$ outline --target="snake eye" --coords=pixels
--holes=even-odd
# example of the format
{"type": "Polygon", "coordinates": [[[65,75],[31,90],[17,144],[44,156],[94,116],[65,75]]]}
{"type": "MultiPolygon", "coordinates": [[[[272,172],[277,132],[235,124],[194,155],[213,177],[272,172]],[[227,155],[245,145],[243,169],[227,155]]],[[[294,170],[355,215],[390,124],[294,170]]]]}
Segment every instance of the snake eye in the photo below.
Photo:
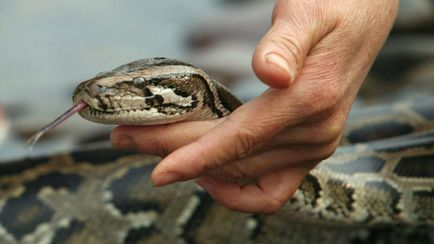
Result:
{"type": "Polygon", "coordinates": [[[140,77],[137,77],[133,78],[133,83],[135,86],[146,85],[145,83],[146,81],[144,78],[139,76],[140,77]]]}

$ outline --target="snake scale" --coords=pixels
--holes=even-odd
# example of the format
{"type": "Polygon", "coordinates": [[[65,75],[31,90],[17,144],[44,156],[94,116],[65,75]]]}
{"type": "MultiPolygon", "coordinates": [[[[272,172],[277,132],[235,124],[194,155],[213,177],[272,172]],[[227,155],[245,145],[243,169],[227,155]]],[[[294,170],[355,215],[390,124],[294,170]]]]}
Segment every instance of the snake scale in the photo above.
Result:
{"type": "MultiPolygon", "coordinates": [[[[108,145],[95,145],[73,152],[0,164],[0,243],[434,243],[434,99],[428,98],[409,102],[404,102],[365,109],[350,116],[341,145],[333,156],[320,164],[306,177],[296,193],[276,215],[264,215],[237,213],[223,208],[193,183],[187,182],[154,189],[149,180],[150,173],[160,158],[130,151],[109,149],[108,145]]],[[[209,119],[225,116],[241,104],[226,88],[211,79],[200,69],[176,59],[154,58],[132,62],[81,83],[74,92],[74,104],[84,102],[88,105],[79,112],[82,116],[95,122],[133,124],[157,124],[184,120],[209,119]]]]}

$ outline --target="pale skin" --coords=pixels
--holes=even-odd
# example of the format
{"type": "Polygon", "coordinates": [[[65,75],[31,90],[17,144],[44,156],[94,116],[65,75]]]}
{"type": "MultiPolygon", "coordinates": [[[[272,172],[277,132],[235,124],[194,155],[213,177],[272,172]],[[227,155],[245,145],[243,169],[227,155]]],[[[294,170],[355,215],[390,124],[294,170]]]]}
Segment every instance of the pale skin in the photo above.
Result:
{"type": "Polygon", "coordinates": [[[146,127],[138,126],[119,126],[112,131],[111,140],[114,148],[131,148],[147,153],[165,156],[152,173],[151,180],[156,187],[193,179],[216,200],[226,207],[238,211],[256,213],[275,213],[293,194],[306,174],[316,165],[333,154],[339,142],[346,119],[357,92],[390,31],[397,12],[398,0],[359,1],[315,0],[308,1],[294,0],[278,0],[274,9],[272,27],[258,45],[253,56],[253,69],[259,78],[270,87],[267,91],[239,108],[228,117],[213,121],[187,122],[167,125],[146,127]],[[238,178],[257,180],[242,186],[232,180],[238,178]]]}

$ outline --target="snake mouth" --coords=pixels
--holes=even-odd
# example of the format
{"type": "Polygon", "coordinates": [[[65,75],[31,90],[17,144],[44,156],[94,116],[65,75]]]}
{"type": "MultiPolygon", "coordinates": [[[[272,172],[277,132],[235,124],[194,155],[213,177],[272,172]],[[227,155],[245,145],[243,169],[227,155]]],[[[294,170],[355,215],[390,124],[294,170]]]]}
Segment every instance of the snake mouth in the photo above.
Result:
{"type": "Polygon", "coordinates": [[[87,120],[98,123],[109,124],[138,125],[151,125],[182,121],[196,110],[198,103],[196,95],[182,96],[177,94],[168,88],[151,88],[149,92],[150,94],[146,96],[130,94],[120,96],[118,91],[114,97],[106,92],[91,96],[90,92],[84,90],[77,93],[74,97],[74,104],[83,103],[87,105],[79,111],[80,116],[87,120]]]}
{"type": "Polygon", "coordinates": [[[87,105],[79,111],[80,116],[90,121],[98,123],[107,124],[137,125],[151,125],[164,124],[182,121],[186,119],[190,114],[194,113],[197,103],[193,102],[191,105],[182,105],[171,103],[166,103],[154,104],[160,102],[160,98],[154,99],[147,98],[152,105],[137,107],[139,108],[130,108],[118,109],[95,107],[83,101],[79,102],[87,105]]]}
{"type": "Polygon", "coordinates": [[[104,87],[95,84],[88,86],[79,86],[75,92],[73,97],[74,105],[84,101],[88,106],[80,111],[80,115],[86,119],[102,123],[116,123],[122,119],[115,119],[115,121],[104,121],[107,120],[112,120],[117,115],[139,115],[145,118],[152,120],[156,117],[168,116],[176,114],[183,114],[188,113],[196,108],[199,103],[198,98],[195,94],[190,94],[182,90],[164,86],[160,84],[150,84],[140,89],[132,86],[131,82],[119,82],[116,86],[104,87]]]}
{"type": "Polygon", "coordinates": [[[152,125],[165,124],[183,121],[188,117],[189,111],[185,110],[176,109],[167,107],[155,107],[138,110],[131,109],[129,110],[123,110],[111,112],[97,110],[89,106],[87,106],[79,112],[80,116],[87,120],[98,123],[105,124],[133,125],[152,125]]]}
{"type": "Polygon", "coordinates": [[[78,113],[84,118],[93,122],[109,124],[154,124],[158,121],[172,120],[175,118],[185,118],[193,114],[200,113],[203,109],[198,106],[205,103],[204,94],[192,91],[190,83],[185,81],[191,81],[185,77],[169,78],[165,78],[160,76],[152,78],[144,78],[138,74],[129,73],[118,75],[102,75],[87,81],[82,82],[76,89],[73,94],[73,100],[75,105],[82,101],[88,105],[78,113]],[[179,81],[181,85],[173,85],[179,81]]]}

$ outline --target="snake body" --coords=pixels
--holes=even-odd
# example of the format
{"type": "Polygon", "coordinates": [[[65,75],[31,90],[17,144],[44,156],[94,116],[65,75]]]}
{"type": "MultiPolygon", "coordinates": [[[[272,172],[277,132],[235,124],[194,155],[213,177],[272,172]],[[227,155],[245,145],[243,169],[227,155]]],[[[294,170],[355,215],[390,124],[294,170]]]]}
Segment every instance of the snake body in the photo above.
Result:
{"type": "MultiPolygon", "coordinates": [[[[159,158],[126,151],[118,151],[100,147],[9,164],[0,165],[0,243],[263,243],[434,243],[434,99],[426,99],[421,101],[405,102],[365,110],[350,116],[342,144],[331,158],[323,162],[307,176],[292,199],[277,214],[269,216],[237,213],[225,209],[212,201],[210,197],[192,183],[183,183],[156,189],[149,184],[149,175],[159,158]]],[[[85,101],[89,106],[80,113],[85,119],[101,123],[142,124],[159,124],[190,120],[219,118],[228,114],[242,104],[228,90],[205,74],[201,69],[177,60],[156,58],[132,62],[83,82],[76,89],[73,96],[74,102],[85,101]]]]}

